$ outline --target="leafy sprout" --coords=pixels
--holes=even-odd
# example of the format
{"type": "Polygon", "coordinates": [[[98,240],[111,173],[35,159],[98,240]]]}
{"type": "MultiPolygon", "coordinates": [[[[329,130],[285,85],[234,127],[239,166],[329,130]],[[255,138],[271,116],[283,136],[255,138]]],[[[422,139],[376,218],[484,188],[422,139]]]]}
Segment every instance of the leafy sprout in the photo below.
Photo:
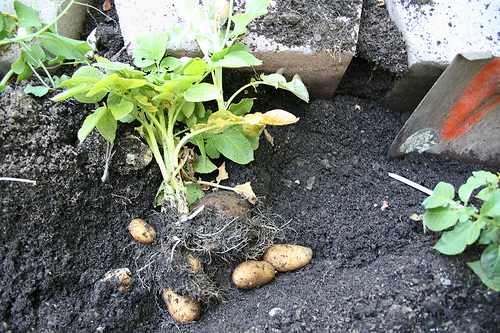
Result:
{"type": "Polygon", "coordinates": [[[477,242],[482,245],[487,245],[483,252],[480,260],[468,264],[487,286],[496,291],[500,291],[500,190],[498,186],[500,176],[486,171],[476,171],[458,190],[459,201],[455,201],[455,191],[453,185],[443,182],[438,183],[431,196],[425,199],[422,204],[426,209],[424,220],[427,227],[433,231],[440,231],[453,228],[444,232],[434,248],[443,254],[455,255],[463,252],[467,246],[477,242]],[[479,209],[470,203],[472,193],[481,188],[475,197],[484,202],[479,209]]]}

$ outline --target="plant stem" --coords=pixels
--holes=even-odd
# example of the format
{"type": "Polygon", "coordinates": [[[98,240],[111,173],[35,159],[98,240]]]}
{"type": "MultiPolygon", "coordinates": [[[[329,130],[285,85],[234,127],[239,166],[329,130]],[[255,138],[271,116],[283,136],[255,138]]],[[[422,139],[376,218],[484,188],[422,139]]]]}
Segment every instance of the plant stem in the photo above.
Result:
{"type": "Polygon", "coordinates": [[[3,87],[5,87],[8,81],[12,76],[14,73],[14,72],[11,68],[2,79],[0,82],[0,90],[3,87]]]}
{"type": "Polygon", "coordinates": [[[255,81],[257,82],[252,82],[247,84],[243,86],[239,89],[230,97],[226,103],[226,110],[232,102],[233,100],[236,96],[247,88],[251,86],[252,86],[255,88],[260,84],[266,84],[265,82],[259,81],[255,81]]]}
{"type": "Polygon", "coordinates": [[[193,181],[185,182],[186,185],[193,184],[198,184],[209,185],[209,186],[227,190],[233,191],[237,193],[239,192],[233,187],[232,187],[221,185],[220,184],[206,181],[199,180],[197,181],[193,181]]]}
{"type": "Polygon", "coordinates": [[[187,141],[193,137],[204,132],[210,131],[210,130],[214,129],[219,128],[219,125],[213,125],[207,127],[196,130],[186,135],[180,140],[175,149],[174,153],[177,157],[179,155],[180,151],[187,141]]]}

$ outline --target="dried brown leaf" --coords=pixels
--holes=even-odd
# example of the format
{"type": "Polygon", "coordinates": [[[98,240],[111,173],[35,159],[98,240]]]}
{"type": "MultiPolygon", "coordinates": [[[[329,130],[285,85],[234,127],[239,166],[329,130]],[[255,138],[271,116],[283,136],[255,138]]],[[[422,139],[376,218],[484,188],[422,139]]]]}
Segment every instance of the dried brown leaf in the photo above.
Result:
{"type": "Polygon", "coordinates": [[[258,200],[258,199],[253,191],[251,187],[251,184],[252,183],[248,182],[242,185],[238,185],[234,187],[237,193],[238,193],[243,196],[252,204],[256,204],[258,200]]]}

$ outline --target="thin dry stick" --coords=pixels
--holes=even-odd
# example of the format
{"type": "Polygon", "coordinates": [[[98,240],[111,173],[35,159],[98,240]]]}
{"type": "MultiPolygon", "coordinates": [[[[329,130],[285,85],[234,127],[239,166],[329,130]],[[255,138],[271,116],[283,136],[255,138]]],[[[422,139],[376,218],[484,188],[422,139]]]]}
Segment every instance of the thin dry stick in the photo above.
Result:
{"type": "Polygon", "coordinates": [[[31,180],[27,179],[18,178],[6,177],[0,177],[0,180],[4,181],[8,181],[23,182],[30,183],[34,185],[36,185],[36,181],[31,180]]]}

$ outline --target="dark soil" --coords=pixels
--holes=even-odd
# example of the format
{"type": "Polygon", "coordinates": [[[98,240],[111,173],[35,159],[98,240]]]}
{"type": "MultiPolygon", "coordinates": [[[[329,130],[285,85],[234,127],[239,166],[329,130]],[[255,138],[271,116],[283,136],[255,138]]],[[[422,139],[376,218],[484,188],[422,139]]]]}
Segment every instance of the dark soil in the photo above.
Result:
{"type": "MultiPolygon", "coordinates": [[[[292,126],[269,128],[275,146],[263,139],[253,162],[244,166],[226,163],[230,178],[224,185],[235,185],[250,181],[260,200],[260,208],[275,225],[285,227],[276,241],[307,246],[314,250],[313,262],[298,271],[277,274],[275,281],[255,290],[243,291],[230,284],[224,301],[209,303],[198,323],[180,324],[171,318],[159,293],[159,281],[148,280],[142,273],[153,246],[138,243],[130,236],[127,227],[131,219],[142,218],[161,231],[153,201],[162,176],[154,162],[144,169],[123,174],[111,169],[108,183],[101,183],[105,146],[96,133],[92,133],[84,144],[78,144],[77,131],[94,106],[68,101],[57,103],[24,95],[21,84],[0,95],[0,176],[33,179],[37,184],[0,181],[2,219],[0,223],[0,331],[11,332],[366,332],[416,332],[439,331],[462,332],[496,332],[500,323],[500,294],[486,288],[465,263],[479,259],[482,248],[471,245],[462,256],[445,256],[432,249],[440,234],[424,231],[422,224],[409,219],[410,215],[423,213],[425,195],[388,177],[388,172],[397,173],[432,189],[440,180],[459,186],[475,171],[484,167],[427,155],[408,155],[404,160],[386,161],[389,147],[408,116],[381,107],[380,98],[405,62],[392,60],[384,64],[373,51],[379,43],[401,45],[400,37],[393,32],[384,9],[376,7],[379,20],[366,14],[360,35],[367,34],[367,22],[389,32],[375,44],[359,46],[364,50],[352,65],[333,99],[302,103],[285,92],[261,89],[255,111],[283,108],[302,118],[292,126]],[[134,276],[128,293],[118,292],[116,284],[100,281],[107,271],[128,267],[134,276]],[[376,81],[368,91],[364,83],[376,81]],[[389,207],[382,209],[385,200],[389,207]]],[[[100,54],[113,57],[123,47],[112,24],[93,11],[89,26],[100,24],[100,54]]],[[[247,74],[229,73],[237,85],[249,81],[247,74]]],[[[118,140],[133,132],[131,127],[121,127],[118,140]]],[[[374,8],[376,0],[366,0],[364,8],[374,8]]],[[[118,54],[118,60],[127,61],[126,55],[118,54]]],[[[231,277],[221,271],[221,281],[231,277]]]]}

